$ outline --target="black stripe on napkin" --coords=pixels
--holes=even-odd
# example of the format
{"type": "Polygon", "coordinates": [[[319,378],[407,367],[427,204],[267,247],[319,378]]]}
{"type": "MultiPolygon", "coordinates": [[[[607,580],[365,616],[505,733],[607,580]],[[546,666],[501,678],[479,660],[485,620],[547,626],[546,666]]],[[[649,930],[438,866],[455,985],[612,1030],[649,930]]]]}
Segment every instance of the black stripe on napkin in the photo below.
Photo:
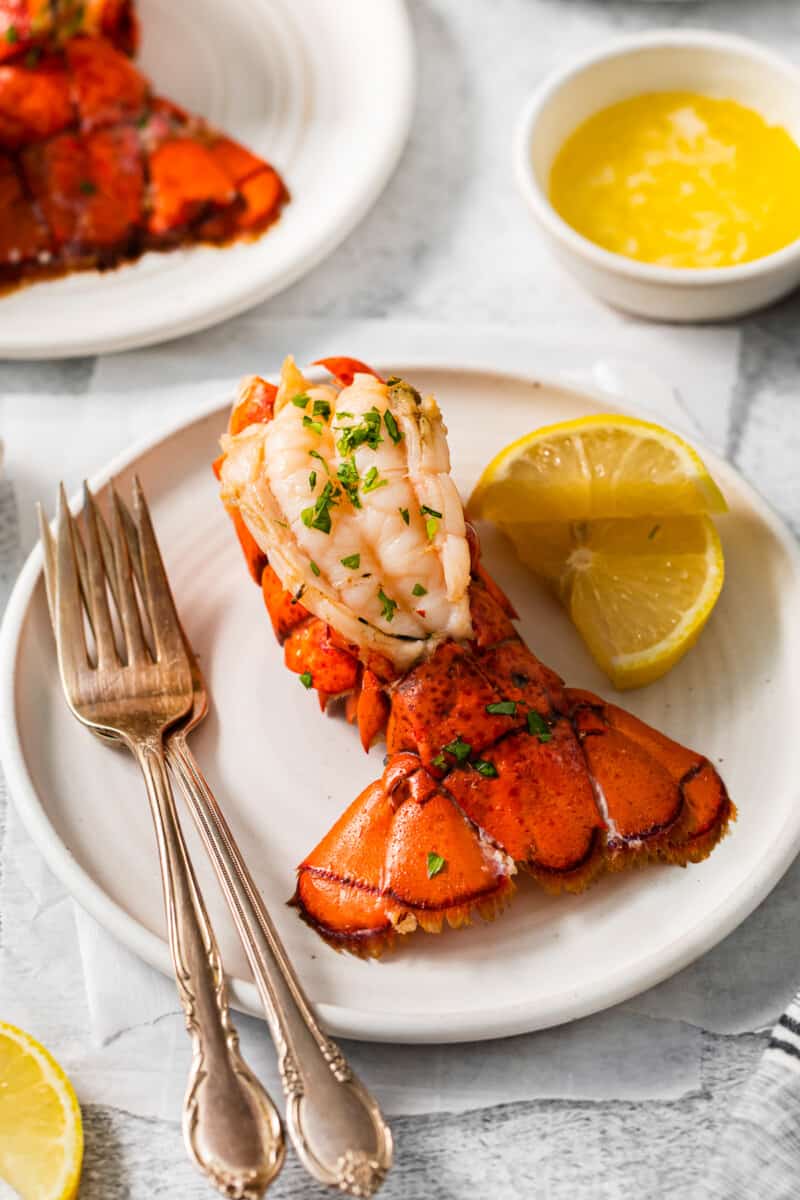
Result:
{"type": "Polygon", "coordinates": [[[779,1024],[786,1028],[796,1035],[800,1036],[800,1022],[792,1018],[785,1013],[779,1018],[779,1024]]]}
{"type": "Polygon", "coordinates": [[[800,1060],[800,1048],[774,1036],[769,1040],[769,1048],[779,1049],[800,1060]]]}

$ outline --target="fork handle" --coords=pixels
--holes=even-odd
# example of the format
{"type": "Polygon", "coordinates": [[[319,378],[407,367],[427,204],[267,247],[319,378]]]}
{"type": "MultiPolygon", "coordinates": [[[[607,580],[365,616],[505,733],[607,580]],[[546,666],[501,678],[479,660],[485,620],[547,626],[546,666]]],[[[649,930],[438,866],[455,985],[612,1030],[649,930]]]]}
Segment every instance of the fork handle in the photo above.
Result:
{"type": "Polygon", "coordinates": [[[283,1132],[275,1105],[245,1064],[238,1049],[238,1036],[230,1018],[219,951],[179,825],[160,738],[131,745],[144,776],[156,832],[171,953],[179,995],[193,1047],[193,1058],[183,1109],[183,1136],[192,1158],[226,1196],[255,1200],[261,1197],[282,1166],[284,1154],[283,1132]]]}
{"type": "Polygon", "coordinates": [[[166,757],[178,778],[225,895],[249,961],[278,1054],[278,1065],[287,1102],[286,1120],[290,1136],[303,1165],[315,1179],[354,1197],[370,1197],[380,1187],[392,1161],[392,1136],[373,1097],[353,1073],[338,1046],[323,1034],[224,816],[189,747],[181,728],[167,738],[166,757]]]}

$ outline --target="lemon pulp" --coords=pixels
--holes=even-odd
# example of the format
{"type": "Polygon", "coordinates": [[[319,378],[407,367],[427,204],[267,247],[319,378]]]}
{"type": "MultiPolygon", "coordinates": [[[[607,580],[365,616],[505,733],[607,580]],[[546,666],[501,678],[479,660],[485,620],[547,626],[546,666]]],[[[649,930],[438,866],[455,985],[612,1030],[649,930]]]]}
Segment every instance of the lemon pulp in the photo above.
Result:
{"type": "Polygon", "coordinates": [[[718,598],[725,578],[722,547],[709,513],[726,511],[725,500],[696,451],[677,435],[655,424],[618,414],[601,414],[540,428],[505,447],[486,467],[467,505],[470,516],[494,522],[512,541],[520,559],[555,590],[598,665],[619,689],[644,686],[669,671],[696,641],[718,598]]]}
{"type": "Polygon", "coordinates": [[[79,1106],[70,1082],[59,1065],[46,1050],[29,1035],[11,1025],[0,1022],[0,1179],[11,1186],[21,1200],[74,1200],[78,1190],[83,1150],[82,1126],[79,1106]]]}
{"type": "Polygon", "coordinates": [[[619,690],[643,686],[663,676],[693,646],[704,627],[719,596],[724,581],[724,560],[719,537],[709,516],[694,514],[683,516],[603,519],[560,524],[534,523],[505,527],[522,561],[555,589],[596,662],[619,690]]]}
{"type": "Polygon", "coordinates": [[[649,263],[682,268],[727,267],[770,255],[800,237],[800,148],[784,127],[769,124],[760,114],[736,102],[687,92],[657,92],[637,95],[598,112],[577,128],[560,149],[550,175],[550,199],[558,214],[579,233],[609,251],[649,263]]]}

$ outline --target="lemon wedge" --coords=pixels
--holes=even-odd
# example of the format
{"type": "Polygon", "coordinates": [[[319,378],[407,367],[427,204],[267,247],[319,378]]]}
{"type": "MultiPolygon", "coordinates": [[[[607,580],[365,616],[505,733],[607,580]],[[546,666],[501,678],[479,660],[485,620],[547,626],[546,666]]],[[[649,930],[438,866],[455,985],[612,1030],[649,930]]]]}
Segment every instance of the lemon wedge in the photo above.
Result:
{"type": "Polygon", "coordinates": [[[613,517],[665,516],[727,511],[725,501],[697,452],[679,436],[653,423],[617,414],[601,414],[544,427],[518,439],[498,453],[485,469],[470,499],[469,510],[476,516],[497,522],[523,518],[529,521],[571,521],[613,517]]]}
{"type": "Polygon", "coordinates": [[[0,1179],[8,1183],[21,1200],[70,1200],[77,1195],[83,1152],[83,1136],[80,1110],[73,1088],[63,1070],[47,1051],[29,1035],[9,1024],[0,1023],[0,1179]]]}
{"type": "Polygon", "coordinates": [[[469,516],[493,521],[510,537],[521,560],[556,591],[599,666],[619,689],[643,686],[665,674],[693,645],[709,617],[724,583],[724,560],[720,540],[709,513],[726,511],[725,500],[696,451],[678,436],[654,424],[618,415],[601,415],[550,426],[523,437],[500,452],[482,474],[468,505],[469,516]]]}

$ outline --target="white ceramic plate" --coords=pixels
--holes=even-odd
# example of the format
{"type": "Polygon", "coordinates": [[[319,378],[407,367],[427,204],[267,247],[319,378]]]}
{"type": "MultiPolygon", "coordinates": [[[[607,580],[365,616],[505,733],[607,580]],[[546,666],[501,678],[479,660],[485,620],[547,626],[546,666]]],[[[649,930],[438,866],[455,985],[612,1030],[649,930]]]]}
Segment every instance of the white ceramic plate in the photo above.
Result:
{"type": "Polygon", "coordinates": [[[138,262],[104,274],[90,272],[35,285],[0,297],[0,357],[37,358],[99,353],[155,343],[215,324],[278,292],[315,266],[347,236],[376,200],[400,157],[413,112],[414,60],[412,34],[402,0],[299,0],[198,0],[178,4],[163,0],[141,0],[139,7],[143,40],[139,61],[157,89],[243,141],[279,168],[293,196],[277,225],[259,240],[221,248],[198,247],[166,254],[151,253],[138,262]]]}
{"type": "MultiPolygon", "coordinates": [[[[684,870],[659,866],[604,879],[581,897],[548,898],[524,878],[510,910],[493,923],[435,937],[418,933],[377,964],[333,953],[284,905],[293,888],[294,866],[353,797],[381,770],[382,747],[365,756],[343,717],[323,717],[296,678],[285,670],[256,586],[250,583],[210,470],[227,405],[111,464],[94,482],[99,487],[113,472],[125,488],[134,468],[143,480],[182,616],[207,673],[215,710],[195,737],[195,747],[311,996],[330,1030],[348,1037],[405,1041],[470,1040],[517,1033],[566,1021],[621,1001],[683,967],[737,927],[774,885],[800,848],[800,743],[796,731],[796,681],[800,674],[800,566],[793,540],[769,509],[730,467],[707,451],[706,458],[732,510],[719,521],[729,570],[723,596],[696,649],[662,682],[624,697],[631,709],[672,736],[703,751],[720,767],[741,814],[731,834],[704,864],[684,870]]],[[[21,574],[0,639],[0,747],[12,794],[28,828],[52,867],[83,906],[141,957],[169,972],[153,833],[141,784],[129,759],[102,746],[71,719],[60,692],[36,548],[21,574]]],[[[505,442],[542,423],[618,406],[607,399],[519,376],[393,362],[385,365],[438,394],[449,428],[456,481],[466,495],[483,465],[505,442]]],[[[561,610],[516,562],[507,544],[485,532],[485,560],[521,611],[521,628],[533,648],[575,685],[610,692],[561,610]]],[[[188,819],[186,825],[238,1005],[259,1011],[244,957],[188,819]]]]}

